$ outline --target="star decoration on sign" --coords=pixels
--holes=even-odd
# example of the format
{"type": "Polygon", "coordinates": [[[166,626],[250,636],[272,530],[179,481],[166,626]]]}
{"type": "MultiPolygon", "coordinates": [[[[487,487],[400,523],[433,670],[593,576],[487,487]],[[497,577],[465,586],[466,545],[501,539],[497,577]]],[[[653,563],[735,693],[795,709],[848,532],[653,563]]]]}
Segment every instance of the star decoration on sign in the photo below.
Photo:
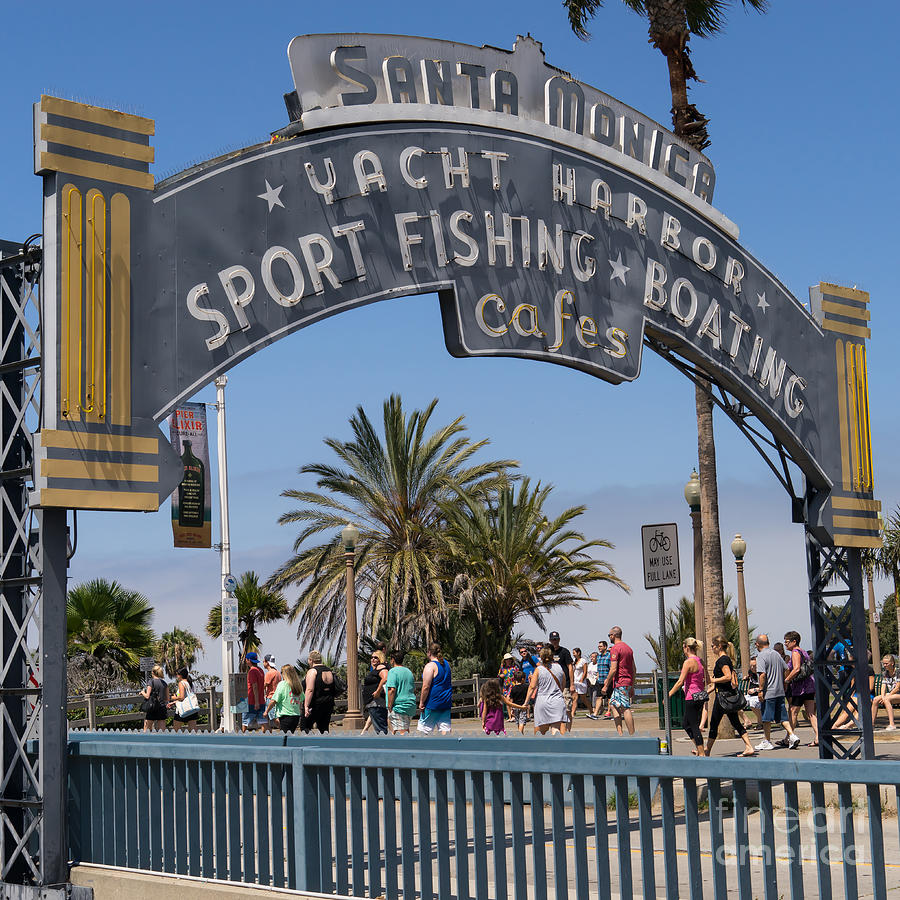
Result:
{"type": "Polygon", "coordinates": [[[765,291],[761,293],[757,293],[758,302],[757,305],[760,310],[765,314],[768,308],[771,304],[766,300],[766,296],[765,291]]]}
{"type": "Polygon", "coordinates": [[[625,266],[622,261],[622,255],[620,251],[615,260],[609,259],[608,261],[612,269],[612,273],[610,276],[610,282],[614,279],[619,279],[624,286],[626,282],[625,279],[626,272],[630,271],[630,267],[625,266]]]}
{"type": "Polygon", "coordinates": [[[285,208],[283,203],[280,198],[280,194],[284,186],[282,185],[276,188],[272,187],[269,182],[265,179],[266,191],[257,197],[266,200],[268,204],[268,211],[271,212],[275,205],[285,208]]]}

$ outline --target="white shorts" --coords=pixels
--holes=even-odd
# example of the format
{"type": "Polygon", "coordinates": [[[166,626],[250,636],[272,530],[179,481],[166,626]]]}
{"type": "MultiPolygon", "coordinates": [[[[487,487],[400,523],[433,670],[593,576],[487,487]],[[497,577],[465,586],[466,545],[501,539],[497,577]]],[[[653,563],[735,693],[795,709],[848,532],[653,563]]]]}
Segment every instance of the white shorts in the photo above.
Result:
{"type": "Polygon", "coordinates": [[[421,714],[417,726],[417,730],[424,734],[430,734],[436,729],[443,734],[449,734],[451,731],[451,712],[449,709],[440,711],[425,709],[421,714]]]}
{"type": "Polygon", "coordinates": [[[587,694],[588,686],[587,682],[575,682],[575,690],[576,694],[581,695],[587,694]]]}
{"type": "Polygon", "coordinates": [[[747,702],[749,709],[758,709],[761,707],[760,700],[758,695],[746,695],[747,702]]]}

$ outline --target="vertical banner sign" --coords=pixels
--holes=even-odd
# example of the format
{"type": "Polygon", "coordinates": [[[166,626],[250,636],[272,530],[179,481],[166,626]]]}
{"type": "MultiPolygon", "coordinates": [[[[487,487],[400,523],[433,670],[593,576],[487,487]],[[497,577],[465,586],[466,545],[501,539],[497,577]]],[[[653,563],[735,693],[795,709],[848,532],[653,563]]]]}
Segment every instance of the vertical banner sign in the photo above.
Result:
{"type": "Polygon", "coordinates": [[[222,638],[226,641],[235,641],[239,640],[240,634],[240,628],[238,602],[237,598],[230,593],[223,603],[222,610],[222,638]]]}
{"type": "Polygon", "coordinates": [[[209,457],[205,403],[184,403],[173,411],[170,424],[171,443],[183,466],[183,479],[172,495],[172,526],[175,547],[198,548],[211,548],[211,500],[209,476],[209,457]]]}

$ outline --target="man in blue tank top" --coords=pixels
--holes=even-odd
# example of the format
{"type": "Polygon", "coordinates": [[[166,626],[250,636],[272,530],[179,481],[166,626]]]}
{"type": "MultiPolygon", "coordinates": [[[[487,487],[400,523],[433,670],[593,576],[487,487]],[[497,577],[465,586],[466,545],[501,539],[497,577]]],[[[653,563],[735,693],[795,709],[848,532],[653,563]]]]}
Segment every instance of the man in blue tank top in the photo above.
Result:
{"type": "Polygon", "coordinates": [[[423,680],[419,704],[420,716],[417,727],[418,731],[424,734],[431,734],[437,729],[440,734],[450,734],[451,727],[452,688],[450,666],[444,659],[439,644],[433,643],[429,648],[429,661],[425,666],[423,672],[423,680]]]}

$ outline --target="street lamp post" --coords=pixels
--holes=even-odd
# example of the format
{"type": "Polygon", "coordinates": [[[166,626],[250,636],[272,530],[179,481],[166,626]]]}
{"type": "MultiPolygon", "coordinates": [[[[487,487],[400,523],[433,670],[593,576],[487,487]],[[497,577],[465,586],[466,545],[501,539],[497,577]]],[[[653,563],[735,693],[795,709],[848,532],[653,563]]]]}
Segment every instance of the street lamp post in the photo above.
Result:
{"type": "Polygon", "coordinates": [[[698,472],[693,469],[691,476],[684,489],[684,495],[691,511],[693,538],[693,581],[695,626],[696,636],[704,646],[702,655],[705,665],[707,658],[706,624],[703,585],[703,561],[700,482],[698,472]]]}
{"type": "Polygon", "coordinates": [[[749,644],[749,630],[744,579],[743,568],[743,560],[747,547],[746,542],[738,532],[732,542],[731,547],[735,560],[737,572],[738,600],[739,632],[742,678],[746,679],[749,675],[750,649],[749,644]]]}
{"type": "Polygon", "coordinates": [[[868,603],[870,627],[870,644],[872,652],[872,657],[873,665],[876,675],[882,675],[880,643],[880,637],[878,629],[878,623],[874,587],[874,575],[871,567],[866,568],[868,599],[868,603]]]}
{"type": "MultiPolygon", "coordinates": [[[[882,674],[881,660],[880,639],[878,628],[879,623],[877,613],[874,589],[874,581],[873,562],[871,558],[865,568],[866,572],[870,629],[870,645],[872,653],[873,666],[877,675],[882,674]]],[[[884,522],[881,512],[878,512],[879,529],[883,534],[884,522]]],[[[900,627],[897,632],[900,634],[900,627]]]]}
{"type": "Polygon", "coordinates": [[[347,729],[361,729],[364,723],[361,715],[358,672],[358,654],[357,611],[355,597],[355,572],[354,567],[356,543],[359,536],[359,530],[352,522],[342,530],[341,535],[346,566],[346,605],[347,689],[347,711],[343,722],[347,729]]]}

